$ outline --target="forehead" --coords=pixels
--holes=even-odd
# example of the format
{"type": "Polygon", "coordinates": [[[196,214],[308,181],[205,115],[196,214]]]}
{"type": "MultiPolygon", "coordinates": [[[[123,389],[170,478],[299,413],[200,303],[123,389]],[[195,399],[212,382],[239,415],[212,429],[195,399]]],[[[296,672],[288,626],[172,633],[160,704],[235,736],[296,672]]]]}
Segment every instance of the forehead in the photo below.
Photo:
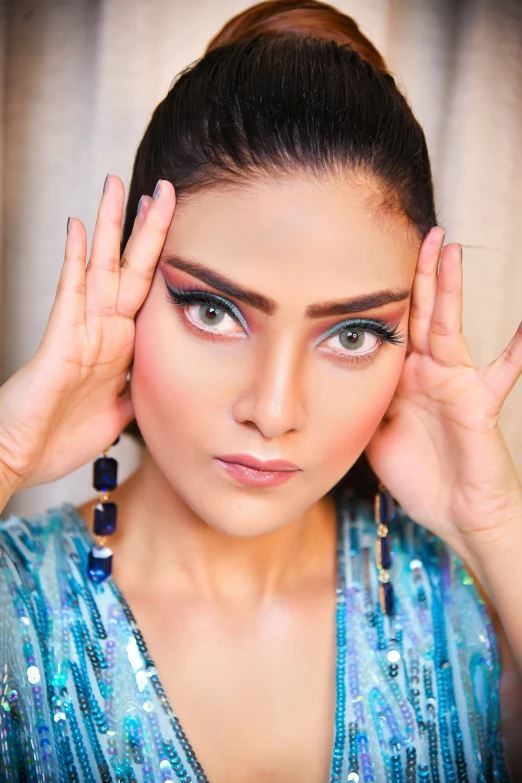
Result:
{"type": "Polygon", "coordinates": [[[407,286],[411,284],[418,251],[415,232],[403,215],[381,213],[375,205],[379,203],[375,187],[347,175],[322,179],[304,175],[256,180],[237,188],[215,187],[181,200],[176,209],[165,245],[166,250],[193,259],[218,270],[238,282],[279,298],[285,290],[301,290],[310,301],[346,294],[366,293],[377,288],[407,286]]]}

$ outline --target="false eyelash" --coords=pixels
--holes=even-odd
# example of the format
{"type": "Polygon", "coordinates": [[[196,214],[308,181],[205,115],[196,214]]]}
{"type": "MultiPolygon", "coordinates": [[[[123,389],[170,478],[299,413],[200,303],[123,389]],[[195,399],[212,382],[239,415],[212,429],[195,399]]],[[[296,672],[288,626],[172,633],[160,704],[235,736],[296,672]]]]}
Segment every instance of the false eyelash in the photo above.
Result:
{"type": "Polygon", "coordinates": [[[371,332],[385,341],[395,345],[403,344],[406,340],[403,332],[398,331],[398,324],[392,325],[377,320],[361,318],[356,318],[332,328],[326,339],[347,329],[361,327],[371,332]]]}
{"type": "Polygon", "coordinates": [[[229,301],[219,295],[197,287],[197,286],[186,291],[181,289],[173,288],[165,281],[169,300],[176,305],[183,306],[189,306],[195,304],[208,303],[217,305],[226,311],[231,317],[248,331],[246,323],[239,315],[229,301]]]}
{"type": "MultiPolygon", "coordinates": [[[[169,299],[174,305],[185,306],[204,303],[215,304],[224,309],[237,322],[245,328],[245,324],[228,301],[219,295],[202,288],[195,286],[189,290],[173,288],[165,280],[169,299]]],[[[321,342],[328,338],[349,328],[362,327],[389,343],[396,345],[402,344],[406,341],[403,333],[398,331],[398,324],[392,325],[372,319],[362,318],[355,318],[336,325],[322,338],[321,342]]]]}

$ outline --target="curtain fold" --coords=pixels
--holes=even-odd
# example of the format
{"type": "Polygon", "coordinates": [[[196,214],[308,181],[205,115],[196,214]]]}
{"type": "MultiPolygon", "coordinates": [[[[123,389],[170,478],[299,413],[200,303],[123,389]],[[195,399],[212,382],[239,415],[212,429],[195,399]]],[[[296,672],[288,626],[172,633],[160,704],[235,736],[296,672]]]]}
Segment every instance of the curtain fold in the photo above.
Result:
{"type": "MultiPolygon", "coordinates": [[[[91,237],[101,189],[107,172],[118,174],[128,187],[136,149],[154,109],[179,71],[201,56],[208,41],[226,20],[253,3],[225,0],[66,0],[6,0],[0,8],[0,98],[2,104],[0,142],[2,146],[0,302],[0,341],[1,381],[7,378],[35,352],[44,331],[62,262],[67,216],[81,217],[91,237]]],[[[447,228],[446,242],[460,241],[464,250],[464,333],[477,364],[492,362],[508,343],[522,317],[522,256],[519,245],[519,228],[522,204],[522,3],[516,0],[346,0],[332,4],[351,15],[383,54],[426,132],[433,167],[439,222],[447,228]]],[[[11,500],[8,510],[26,515],[65,500],[77,504],[92,496],[90,464],[61,481],[21,492],[11,500]]],[[[522,382],[510,394],[501,415],[501,428],[518,471],[522,477],[522,382]]],[[[139,463],[140,451],[126,436],[117,448],[124,477],[139,463]]]]}

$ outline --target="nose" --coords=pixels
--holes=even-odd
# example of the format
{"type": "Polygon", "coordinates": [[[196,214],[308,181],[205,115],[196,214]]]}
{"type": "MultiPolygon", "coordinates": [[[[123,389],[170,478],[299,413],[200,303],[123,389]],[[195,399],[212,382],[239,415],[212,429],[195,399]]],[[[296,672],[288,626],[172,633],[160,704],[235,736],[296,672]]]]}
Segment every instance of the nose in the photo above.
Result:
{"type": "Polygon", "coordinates": [[[252,357],[252,368],[248,385],[235,401],[232,410],[235,420],[241,423],[253,423],[266,438],[276,438],[291,430],[299,430],[304,427],[306,414],[303,396],[305,384],[302,351],[289,336],[277,341],[252,357]]]}

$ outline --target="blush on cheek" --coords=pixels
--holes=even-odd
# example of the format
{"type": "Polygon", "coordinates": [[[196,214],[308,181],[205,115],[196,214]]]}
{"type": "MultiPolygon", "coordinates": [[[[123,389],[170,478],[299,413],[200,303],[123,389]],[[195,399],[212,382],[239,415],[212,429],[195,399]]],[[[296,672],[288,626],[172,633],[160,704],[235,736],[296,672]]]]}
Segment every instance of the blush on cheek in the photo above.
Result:
{"type": "Polygon", "coordinates": [[[330,437],[325,448],[325,463],[329,463],[341,475],[348,471],[358,457],[367,446],[388,408],[394,395],[397,382],[398,375],[387,376],[383,377],[382,382],[373,384],[371,390],[367,390],[366,394],[357,395],[357,399],[347,409],[345,404],[337,407],[339,414],[331,423],[329,428],[330,437]]]}
{"type": "Polygon", "coordinates": [[[183,416],[186,401],[182,392],[177,383],[171,362],[165,360],[165,347],[157,335],[146,324],[146,313],[137,323],[131,389],[134,410],[137,422],[147,442],[163,433],[163,440],[167,434],[172,435],[171,430],[183,416]]]}
{"type": "Polygon", "coordinates": [[[374,432],[379,420],[375,417],[373,408],[369,414],[354,417],[345,422],[339,422],[327,449],[331,457],[325,460],[337,468],[336,472],[343,474],[349,470],[368,442],[374,432]]]}
{"type": "Polygon", "coordinates": [[[181,466],[200,458],[199,445],[210,430],[208,418],[212,416],[215,393],[214,386],[208,383],[208,367],[205,363],[195,360],[192,341],[183,338],[173,326],[169,311],[164,315],[155,308],[148,308],[146,303],[137,320],[131,390],[135,417],[148,449],[164,473],[168,475],[173,465],[181,466]]]}

